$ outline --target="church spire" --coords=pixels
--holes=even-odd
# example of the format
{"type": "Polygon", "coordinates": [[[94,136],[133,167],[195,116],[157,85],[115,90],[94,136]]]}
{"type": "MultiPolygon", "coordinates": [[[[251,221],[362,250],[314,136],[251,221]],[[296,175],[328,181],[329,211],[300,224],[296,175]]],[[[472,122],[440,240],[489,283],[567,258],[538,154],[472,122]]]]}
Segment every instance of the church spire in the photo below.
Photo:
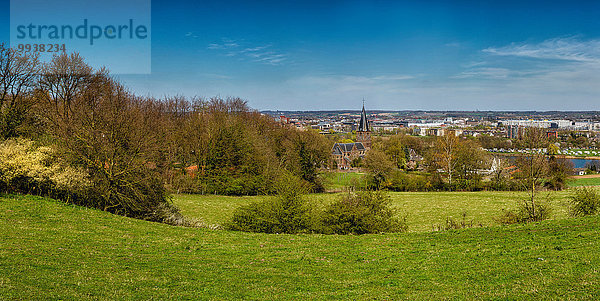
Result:
{"type": "Polygon", "coordinates": [[[363,98],[363,105],[361,115],[361,117],[358,129],[359,132],[369,132],[370,130],[369,125],[369,121],[368,121],[364,105],[365,100],[363,98]]]}
{"type": "Polygon", "coordinates": [[[363,105],[358,130],[356,133],[356,141],[362,143],[364,147],[368,150],[371,148],[371,133],[369,123],[364,105],[364,98],[363,101],[363,105]]]}

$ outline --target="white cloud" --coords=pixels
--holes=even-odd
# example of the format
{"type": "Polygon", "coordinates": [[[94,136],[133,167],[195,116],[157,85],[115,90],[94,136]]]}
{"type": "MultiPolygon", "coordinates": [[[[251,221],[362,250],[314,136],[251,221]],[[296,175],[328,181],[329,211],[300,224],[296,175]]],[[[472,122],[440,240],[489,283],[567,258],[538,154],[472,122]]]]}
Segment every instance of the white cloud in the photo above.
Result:
{"type": "Polygon", "coordinates": [[[470,68],[458,74],[451,77],[451,78],[456,79],[480,79],[497,80],[501,80],[515,78],[521,78],[530,77],[544,72],[537,70],[515,70],[507,68],[497,67],[481,67],[479,68],[470,68]]]}
{"type": "Polygon", "coordinates": [[[187,32],[185,35],[185,37],[190,38],[190,37],[195,39],[198,38],[198,35],[197,35],[192,32],[187,32]]]}
{"type": "Polygon", "coordinates": [[[584,40],[572,38],[556,38],[536,43],[513,43],[500,47],[492,47],[482,50],[484,56],[481,60],[475,61],[464,66],[465,70],[449,78],[456,81],[456,86],[438,87],[448,91],[448,97],[454,97],[453,93],[461,95],[464,103],[469,99],[473,100],[478,97],[485,106],[501,109],[526,109],[549,110],[598,109],[598,100],[600,93],[600,59],[600,40],[584,40]],[[466,89],[456,89],[461,87],[466,89]]]}
{"type": "Polygon", "coordinates": [[[478,78],[501,79],[505,79],[510,75],[511,71],[505,68],[473,68],[475,69],[470,69],[463,72],[457,75],[452,77],[458,79],[465,78],[478,78]]]}
{"type": "Polygon", "coordinates": [[[289,55],[273,49],[272,45],[270,44],[260,46],[248,47],[244,48],[241,42],[228,39],[222,39],[223,43],[211,43],[206,47],[211,50],[221,50],[225,51],[225,56],[231,57],[235,56],[248,59],[251,61],[271,65],[280,65],[288,61],[289,55]]]}
{"type": "Polygon", "coordinates": [[[208,49],[216,50],[214,49],[224,49],[226,48],[222,45],[214,43],[212,43],[207,46],[208,49]]]}
{"type": "Polygon", "coordinates": [[[215,79],[232,79],[233,77],[227,75],[212,73],[202,73],[198,75],[200,75],[204,77],[215,79]]]}
{"type": "MultiPolygon", "coordinates": [[[[553,82],[560,87],[568,85],[573,86],[579,86],[579,83],[571,83],[576,74],[585,74],[590,78],[600,79],[600,40],[580,40],[572,37],[570,38],[556,38],[537,43],[512,43],[506,46],[485,48],[481,51],[487,55],[484,60],[471,63],[465,66],[466,70],[450,78],[457,79],[484,79],[511,80],[533,82],[540,79],[549,80],[556,78],[553,82]],[[507,58],[520,58],[516,61],[507,58]]],[[[580,87],[588,90],[592,87],[580,87]]]]}
{"type": "Polygon", "coordinates": [[[384,80],[397,81],[413,79],[415,78],[414,76],[406,75],[385,75],[383,76],[379,76],[373,77],[370,79],[375,80],[384,80]]]}
{"type": "Polygon", "coordinates": [[[499,47],[491,47],[483,50],[483,52],[494,55],[503,56],[511,56],[536,59],[543,59],[560,60],[578,62],[587,62],[600,63],[600,40],[590,40],[584,41],[573,38],[553,38],[540,43],[528,44],[527,43],[517,44],[513,43],[507,46],[499,47]]]}
{"type": "Polygon", "coordinates": [[[241,51],[244,52],[254,52],[262,50],[267,48],[271,46],[270,44],[268,45],[255,47],[251,48],[247,48],[241,51]]]}

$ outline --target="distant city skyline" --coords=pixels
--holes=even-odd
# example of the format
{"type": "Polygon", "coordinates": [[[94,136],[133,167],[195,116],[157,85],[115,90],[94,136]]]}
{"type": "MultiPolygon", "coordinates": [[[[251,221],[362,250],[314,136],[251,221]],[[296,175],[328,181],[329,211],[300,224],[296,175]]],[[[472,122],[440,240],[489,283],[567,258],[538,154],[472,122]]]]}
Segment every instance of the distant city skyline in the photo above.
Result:
{"type": "MultiPolygon", "coordinates": [[[[165,1],[153,0],[152,5],[152,75],[118,75],[121,81],[138,95],[160,97],[178,95],[208,97],[239,97],[248,101],[250,106],[259,110],[359,110],[365,98],[367,110],[562,110],[600,110],[600,1],[538,1],[333,1],[325,3],[314,1],[291,2],[275,1],[165,1]]],[[[4,23],[0,32],[0,42],[9,42],[7,21],[0,21],[4,23]]],[[[0,20],[8,20],[8,0],[0,9],[0,20]]]]}

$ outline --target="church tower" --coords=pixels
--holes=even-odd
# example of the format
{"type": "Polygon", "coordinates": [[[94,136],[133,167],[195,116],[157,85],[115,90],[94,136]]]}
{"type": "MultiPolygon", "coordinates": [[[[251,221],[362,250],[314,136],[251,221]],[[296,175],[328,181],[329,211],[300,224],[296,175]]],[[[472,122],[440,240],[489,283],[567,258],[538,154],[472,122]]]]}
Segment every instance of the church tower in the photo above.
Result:
{"type": "Polygon", "coordinates": [[[371,132],[369,123],[364,106],[364,99],[363,102],[363,106],[361,114],[361,116],[358,129],[356,134],[356,138],[357,142],[361,142],[365,147],[365,148],[370,149],[371,147],[371,132]]]}

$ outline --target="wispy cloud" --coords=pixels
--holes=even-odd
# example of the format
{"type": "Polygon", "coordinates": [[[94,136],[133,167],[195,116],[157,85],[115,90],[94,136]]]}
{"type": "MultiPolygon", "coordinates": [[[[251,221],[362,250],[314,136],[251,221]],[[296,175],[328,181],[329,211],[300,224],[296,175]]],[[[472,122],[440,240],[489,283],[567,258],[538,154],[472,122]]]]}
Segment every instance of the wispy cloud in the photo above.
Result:
{"type": "Polygon", "coordinates": [[[495,67],[481,67],[477,68],[470,68],[450,78],[457,79],[464,79],[475,78],[482,79],[499,80],[515,78],[520,78],[529,77],[544,72],[537,70],[516,70],[507,68],[495,67]]]}
{"type": "Polygon", "coordinates": [[[185,35],[185,37],[190,38],[198,38],[198,35],[193,32],[187,32],[185,35]]]}
{"type": "Polygon", "coordinates": [[[359,88],[359,87],[364,85],[369,87],[374,86],[386,86],[393,87],[397,81],[404,81],[409,80],[415,78],[412,76],[398,74],[400,75],[389,75],[367,76],[341,75],[332,75],[318,76],[306,77],[305,80],[312,80],[316,82],[333,83],[359,88]]]}
{"type": "Polygon", "coordinates": [[[255,52],[263,50],[267,48],[271,47],[270,43],[269,45],[255,47],[251,48],[247,48],[243,50],[241,51],[246,53],[251,52],[255,52]]]}
{"type": "Polygon", "coordinates": [[[271,44],[256,46],[248,46],[241,42],[227,39],[223,39],[220,43],[211,43],[206,47],[211,50],[219,50],[223,51],[225,56],[232,57],[239,57],[254,62],[271,65],[281,65],[289,61],[289,55],[276,50],[271,44]]]}
{"type": "Polygon", "coordinates": [[[443,44],[445,45],[443,46],[456,48],[458,47],[461,47],[461,43],[457,42],[452,42],[450,43],[443,44]]]}
{"type": "Polygon", "coordinates": [[[500,47],[491,47],[481,50],[485,57],[481,60],[464,65],[465,70],[450,78],[461,79],[520,80],[551,75],[556,76],[563,72],[570,74],[576,70],[593,74],[600,68],[600,40],[581,40],[574,37],[567,38],[555,38],[536,43],[513,43],[500,47]]]}
{"type": "Polygon", "coordinates": [[[215,79],[232,79],[232,77],[227,75],[212,73],[201,73],[200,75],[204,77],[215,79]]]}
{"type": "Polygon", "coordinates": [[[600,62],[600,40],[584,40],[574,37],[555,38],[535,43],[513,43],[499,47],[491,47],[480,50],[482,55],[475,60],[462,66],[464,70],[455,75],[450,77],[455,86],[442,88],[460,95],[464,95],[464,99],[474,99],[478,97],[499,108],[516,108],[573,109],[568,104],[572,104],[580,108],[596,108],[597,97],[600,93],[600,62]],[[477,88],[471,91],[457,90],[456,87],[477,88]]]}
{"type": "Polygon", "coordinates": [[[511,70],[504,68],[473,68],[462,72],[459,74],[452,77],[457,79],[468,78],[482,78],[499,79],[503,79],[507,78],[510,74],[511,70]]]}
{"type": "Polygon", "coordinates": [[[221,49],[226,49],[225,46],[224,46],[220,44],[212,43],[208,45],[207,48],[212,50],[221,49]]]}
{"type": "Polygon", "coordinates": [[[378,76],[372,77],[369,79],[378,81],[380,80],[393,81],[397,81],[413,79],[415,78],[414,76],[406,75],[381,75],[383,76],[378,76]]]}
{"type": "Polygon", "coordinates": [[[600,40],[589,40],[585,41],[579,40],[573,37],[568,38],[556,38],[547,40],[540,43],[533,43],[512,44],[501,47],[491,47],[483,50],[484,53],[501,56],[511,56],[536,59],[546,59],[579,62],[589,62],[600,63],[600,40]]]}

